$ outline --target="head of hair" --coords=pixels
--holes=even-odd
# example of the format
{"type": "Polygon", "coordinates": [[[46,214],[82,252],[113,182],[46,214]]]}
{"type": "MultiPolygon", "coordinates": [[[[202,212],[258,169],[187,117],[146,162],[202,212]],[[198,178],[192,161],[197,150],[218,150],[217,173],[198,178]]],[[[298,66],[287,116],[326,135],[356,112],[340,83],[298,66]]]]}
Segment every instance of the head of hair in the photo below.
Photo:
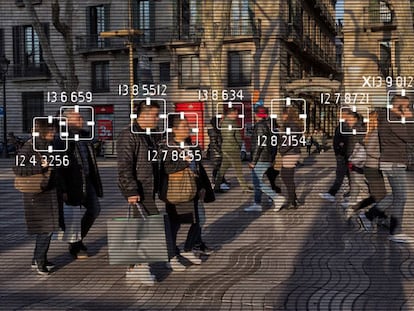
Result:
{"type": "Polygon", "coordinates": [[[226,112],[226,115],[232,114],[233,113],[238,112],[237,108],[231,107],[232,108],[228,108],[226,112]]]}
{"type": "Polygon", "coordinates": [[[183,118],[182,119],[180,114],[170,114],[168,117],[168,123],[170,127],[170,128],[174,128],[178,127],[181,122],[183,121],[187,121],[187,119],[185,117],[183,118]]]}
{"type": "Polygon", "coordinates": [[[134,109],[135,113],[137,116],[138,117],[140,117],[141,114],[148,111],[153,108],[160,109],[160,105],[155,101],[150,101],[148,105],[145,100],[141,100],[143,101],[138,102],[134,109]]]}
{"type": "Polygon", "coordinates": [[[35,122],[35,127],[33,130],[39,133],[39,136],[44,139],[49,132],[54,132],[55,130],[55,125],[54,123],[50,123],[49,124],[48,119],[37,119],[35,122]]]}
{"type": "Polygon", "coordinates": [[[300,121],[299,118],[298,110],[295,107],[291,106],[289,107],[285,107],[282,112],[282,115],[286,115],[287,117],[287,121],[292,121],[297,123],[300,121]]]}

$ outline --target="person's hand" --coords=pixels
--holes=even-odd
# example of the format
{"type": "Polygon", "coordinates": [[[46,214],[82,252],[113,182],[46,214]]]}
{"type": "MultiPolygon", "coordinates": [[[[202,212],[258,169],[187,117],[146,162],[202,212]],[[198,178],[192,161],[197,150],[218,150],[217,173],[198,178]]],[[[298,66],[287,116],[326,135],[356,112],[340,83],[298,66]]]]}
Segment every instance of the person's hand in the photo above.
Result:
{"type": "Polygon", "coordinates": [[[140,196],[138,195],[134,196],[132,196],[128,197],[128,203],[131,204],[135,204],[139,202],[140,200],[140,196]]]}
{"type": "Polygon", "coordinates": [[[47,158],[42,157],[41,163],[41,167],[43,168],[47,168],[49,165],[49,164],[46,159],[47,158]]]}
{"type": "Polygon", "coordinates": [[[255,166],[251,161],[248,165],[250,169],[254,169],[255,166]]]}

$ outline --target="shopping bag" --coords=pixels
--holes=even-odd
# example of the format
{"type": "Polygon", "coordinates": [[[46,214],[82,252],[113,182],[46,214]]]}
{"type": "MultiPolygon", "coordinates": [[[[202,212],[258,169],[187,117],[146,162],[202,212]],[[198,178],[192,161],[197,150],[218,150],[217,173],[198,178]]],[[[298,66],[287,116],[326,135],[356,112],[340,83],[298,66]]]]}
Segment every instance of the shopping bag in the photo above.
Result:
{"type": "Polygon", "coordinates": [[[16,176],[14,182],[14,188],[23,193],[30,193],[35,194],[40,193],[45,190],[49,181],[50,176],[50,172],[46,172],[48,173],[41,173],[32,175],[24,176],[16,176]]]}
{"type": "Polygon", "coordinates": [[[196,195],[197,190],[196,177],[190,168],[186,168],[182,170],[168,175],[168,182],[167,199],[169,203],[173,204],[177,204],[191,201],[196,195]]]}
{"type": "Polygon", "coordinates": [[[57,240],[69,243],[74,243],[79,241],[82,239],[81,234],[81,223],[85,210],[79,206],[75,206],[69,205],[65,203],[63,208],[65,228],[65,231],[59,231],[57,236],[57,240]]]}
{"type": "Polygon", "coordinates": [[[173,248],[171,240],[170,229],[167,215],[163,214],[151,215],[148,216],[143,213],[141,218],[131,218],[129,212],[128,217],[113,218],[107,221],[108,248],[109,260],[110,265],[127,265],[139,263],[168,262],[173,252],[173,248]]]}

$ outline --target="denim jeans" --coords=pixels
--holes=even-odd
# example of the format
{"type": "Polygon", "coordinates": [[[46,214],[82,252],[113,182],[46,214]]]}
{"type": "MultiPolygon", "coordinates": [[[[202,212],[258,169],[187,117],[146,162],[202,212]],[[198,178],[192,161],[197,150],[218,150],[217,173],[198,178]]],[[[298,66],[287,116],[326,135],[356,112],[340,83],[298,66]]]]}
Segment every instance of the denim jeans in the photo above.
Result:
{"type": "Polygon", "coordinates": [[[271,165],[271,163],[269,162],[257,162],[257,163],[252,171],[252,176],[254,188],[254,197],[255,203],[260,203],[261,199],[262,193],[264,193],[273,199],[274,199],[278,196],[277,195],[270,186],[264,183],[264,175],[267,170],[271,165]]]}
{"type": "Polygon", "coordinates": [[[397,163],[393,163],[382,171],[385,178],[387,178],[389,182],[391,187],[392,193],[388,195],[382,200],[377,204],[377,208],[382,211],[388,209],[391,215],[396,218],[397,222],[397,226],[393,233],[396,234],[401,233],[402,231],[404,208],[406,203],[407,197],[407,174],[405,166],[397,163]]]}
{"type": "Polygon", "coordinates": [[[41,268],[47,261],[47,254],[49,247],[51,239],[52,233],[40,233],[42,234],[37,234],[36,239],[36,245],[34,251],[33,258],[41,268]]]}
{"type": "Polygon", "coordinates": [[[347,164],[347,161],[344,156],[340,155],[336,155],[336,175],[334,183],[330,189],[329,192],[331,195],[335,196],[341,187],[345,176],[349,176],[349,172],[347,164]]]}

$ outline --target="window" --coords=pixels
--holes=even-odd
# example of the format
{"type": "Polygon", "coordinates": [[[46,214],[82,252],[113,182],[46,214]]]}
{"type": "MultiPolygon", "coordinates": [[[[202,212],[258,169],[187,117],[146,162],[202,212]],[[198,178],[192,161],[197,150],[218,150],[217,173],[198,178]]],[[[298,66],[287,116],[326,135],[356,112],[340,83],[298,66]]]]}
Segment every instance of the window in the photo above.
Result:
{"type": "Polygon", "coordinates": [[[251,17],[252,13],[250,9],[250,0],[232,0],[231,17],[231,35],[246,35],[252,33],[252,28],[251,17]]]}
{"type": "Polygon", "coordinates": [[[22,112],[23,120],[22,119],[23,127],[23,131],[27,133],[31,132],[33,124],[33,117],[40,117],[44,116],[44,97],[43,92],[23,92],[22,95],[22,108],[23,114],[22,112]]]}
{"type": "Polygon", "coordinates": [[[102,92],[108,92],[110,91],[109,82],[109,61],[98,61],[92,63],[92,91],[97,93],[102,92]]]}
{"type": "Polygon", "coordinates": [[[134,83],[137,84],[148,83],[152,83],[153,81],[151,65],[152,58],[144,56],[141,56],[141,57],[134,59],[134,83]]]}
{"type": "Polygon", "coordinates": [[[233,87],[233,86],[237,87],[242,86],[249,86],[251,82],[251,76],[252,68],[251,61],[252,63],[251,56],[251,51],[237,51],[235,52],[228,52],[228,86],[233,87]]]}
{"type": "Polygon", "coordinates": [[[188,55],[184,56],[180,56],[179,61],[179,79],[180,87],[187,88],[195,88],[199,87],[200,83],[200,76],[199,59],[199,55],[188,55]]]}
{"type": "Polygon", "coordinates": [[[179,0],[178,3],[178,15],[179,35],[179,39],[188,39],[198,34],[199,30],[198,24],[200,23],[201,15],[200,16],[201,4],[201,0],[179,0]]]}
{"type": "MultiPolygon", "coordinates": [[[[40,41],[38,35],[32,26],[14,26],[13,31],[14,75],[16,77],[24,77],[49,74],[47,68],[44,62],[40,41]]],[[[43,27],[47,37],[49,37],[49,26],[46,22],[43,27]]]]}
{"type": "Polygon", "coordinates": [[[389,76],[391,72],[391,50],[392,46],[390,41],[383,41],[381,42],[380,43],[380,51],[379,60],[380,70],[384,77],[389,76]]]}
{"type": "Polygon", "coordinates": [[[92,6],[87,8],[87,31],[90,38],[90,44],[94,47],[100,48],[104,48],[107,41],[106,39],[99,37],[100,33],[109,29],[109,19],[110,21],[109,12],[109,5],[102,5],[98,6],[92,6]]]}
{"type": "Polygon", "coordinates": [[[4,30],[2,29],[0,29],[0,56],[1,58],[4,54],[5,56],[5,49],[4,34],[4,30]]]}
{"type": "Polygon", "coordinates": [[[159,72],[160,82],[169,82],[170,80],[170,63],[168,62],[163,62],[159,64],[159,72]]]}
{"type": "Polygon", "coordinates": [[[154,10],[152,1],[145,0],[135,0],[133,3],[133,25],[134,29],[139,29],[143,31],[143,35],[139,36],[137,40],[144,43],[149,43],[153,41],[155,36],[154,29],[154,10]]]}

